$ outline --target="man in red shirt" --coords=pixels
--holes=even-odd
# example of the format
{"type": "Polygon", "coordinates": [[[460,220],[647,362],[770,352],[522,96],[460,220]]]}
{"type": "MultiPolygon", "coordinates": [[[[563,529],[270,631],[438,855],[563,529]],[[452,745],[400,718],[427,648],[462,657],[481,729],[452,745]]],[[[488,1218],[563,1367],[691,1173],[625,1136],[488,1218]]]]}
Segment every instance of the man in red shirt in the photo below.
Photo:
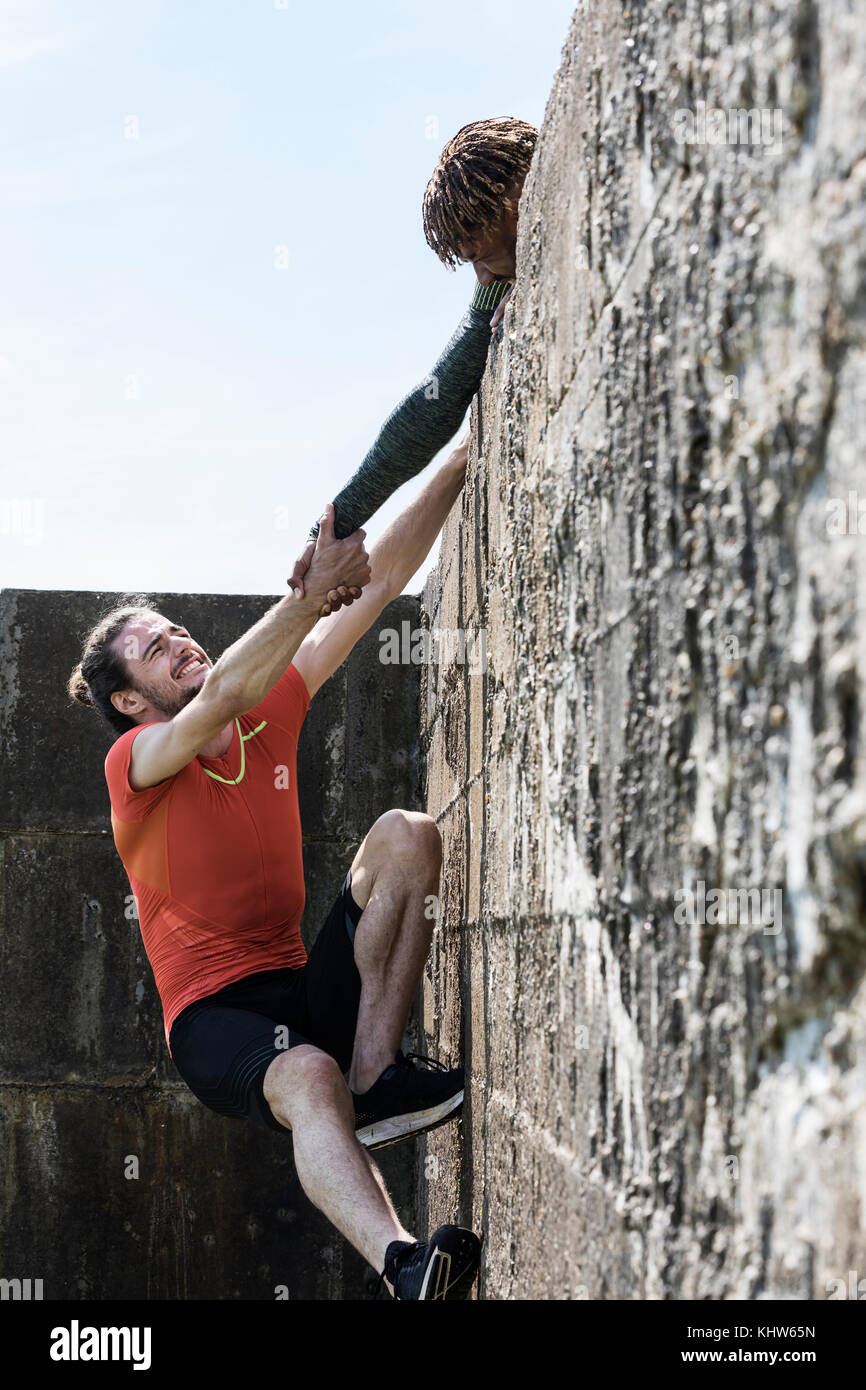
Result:
{"type": "Polygon", "coordinates": [[[297,1173],[307,1195],[372,1265],[397,1299],[467,1298],[478,1269],[480,1246],[475,1233],[455,1225],[440,1227],[428,1241],[418,1241],[401,1225],[370,1150],[453,1119],[463,1103],[463,1070],[401,1052],[400,1046],[431,942],[441,866],[441,839],[433,819],[421,813],[393,809],[374,822],[352,862],[340,893],[307,958],[299,930],[304,894],[296,772],[297,739],[310,701],[423,562],[464,483],[466,443],[457,448],[366,555],[363,529],[337,540],[331,503],[325,511],[301,597],[290,593],[214,662],[187,631],[140,602],[112,612],[91,633],[69,687],[73,697],[100,710],[118,736],[105,761],[115,840],[137,902],[142,936],[163,1003],[166,1040],[175,1065],[196,1096],[217,1113],[292,1130],[297,1173]]]}

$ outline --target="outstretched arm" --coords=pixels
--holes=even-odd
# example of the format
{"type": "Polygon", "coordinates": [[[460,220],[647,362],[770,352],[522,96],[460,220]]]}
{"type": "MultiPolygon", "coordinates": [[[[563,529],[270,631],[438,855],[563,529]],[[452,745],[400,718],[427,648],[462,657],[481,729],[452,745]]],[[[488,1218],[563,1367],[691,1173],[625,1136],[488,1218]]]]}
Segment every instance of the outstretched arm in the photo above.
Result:
{"type": "MultiPolygon", "coordinates": [[[[334,500],[336,537],[345,537],[364,524],[402,484],[418,474],[456,433],[483,376],[491,335],[491,319],[510,289],[510,281],[495,281],[485,287],[478,285],[470,306],[430,373],[408,393],[387,419],[363,462],[334,500]]],[[[302,589],[306,558],[312,553],[308,544],[317,535],[318,521],[310,530],[307,548],[297,562],[289,583],[294,588],[302,589]]]]}
{"type": "Polygon", "coordinates": [[[363,589],[371,579],[369,560],[363,546],[364,530],[339,541],[333,536],[332,515],[326,508],[304,600],[288,594],[222,654],[208,673],[195,699],[171,719],[147,724],[134,739],[130,765],[131,784],[138,791],[172,777],[236,717],[257,705],[277,682],[317,620],[322,603],[340,582],[363,589]]]}
{"type": "Polygon", "coordinates": [[[324,682],[338,669],[362,634],[370,628],[386,605],[403,591],[404,586],[424,561],[464,484],[468,449],[468,434],[418,494],[389,525],[370,552],[370,581],[359,600],[319,621],[302,642],[294,657],[294,664],[301,673],[311,698],[324,682]]]}

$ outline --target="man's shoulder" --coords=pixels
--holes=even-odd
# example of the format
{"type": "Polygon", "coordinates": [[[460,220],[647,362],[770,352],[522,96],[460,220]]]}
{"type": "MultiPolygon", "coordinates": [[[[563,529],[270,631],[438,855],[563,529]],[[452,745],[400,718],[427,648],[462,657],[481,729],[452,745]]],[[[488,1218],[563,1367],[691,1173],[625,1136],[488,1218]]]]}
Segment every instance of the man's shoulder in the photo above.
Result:
{"type": "Polygon", "coordinates": [[[134,726],[121,734],[117,737],[105,757],[104,765],[107,772],[121,764],[129,758],[133,741],[142,730],[159,722],[154,720],[134,726]]]}
{"type": "Polygon", "coordinates": [[[134,740],[145,729],[161,721],[148,721],[122,733],[108,751],[104,764],[104,771],[113,813],[121,819],[137,820],[150,811],[164,797],[174,780],[174,775],[152,787],[137,789],[131,785],[129,778],[131,757],[134,740]]]}
{"type": "Polygon", "coordinates": [[[278,681],[253,710],[248,711],[248,717],[255,717],[260,714],[266,718],[277,719],[281,716],[299,730],[312,701],[305,681],[298,667],[292,662],[287,667],[278,681]]]}

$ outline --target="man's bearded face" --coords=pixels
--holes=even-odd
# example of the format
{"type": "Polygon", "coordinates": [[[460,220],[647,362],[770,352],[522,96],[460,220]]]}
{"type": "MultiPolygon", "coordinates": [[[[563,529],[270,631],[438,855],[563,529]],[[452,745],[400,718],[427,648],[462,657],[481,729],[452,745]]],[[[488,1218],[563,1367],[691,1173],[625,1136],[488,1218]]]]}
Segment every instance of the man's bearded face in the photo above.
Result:
{"type": "Polygon", "coordinates": [[[186,630],[157,613],[146,612],[139,618],[128,623],[117,643],[117,650],[124,657],[133,689],[160,714],[171,719],[190,703],[202,688],[212,664],[204,649],[192,639],[186,630]]]}

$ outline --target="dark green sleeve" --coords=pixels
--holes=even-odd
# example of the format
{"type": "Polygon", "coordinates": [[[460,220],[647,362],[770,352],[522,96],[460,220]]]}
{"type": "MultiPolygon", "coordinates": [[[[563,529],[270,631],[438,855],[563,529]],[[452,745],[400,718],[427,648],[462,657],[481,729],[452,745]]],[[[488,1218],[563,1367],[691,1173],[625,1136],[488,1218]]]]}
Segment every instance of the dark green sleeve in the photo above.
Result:
{"type": "MultiPolygon", "coordinates": [[[[363,525],[400,486],[420,472],[456,432],[483,377],[490,339],[490,319],[510,286],[510,282],[496,281],[486,287],[478,286],[470,306],[431,372],[404,398],[387,419],[361,465],[334,500],[335,536],[344,538],[363,525]]],[[[320,526],[317,519],[307,538],[316,538],[320,526]]]]}

